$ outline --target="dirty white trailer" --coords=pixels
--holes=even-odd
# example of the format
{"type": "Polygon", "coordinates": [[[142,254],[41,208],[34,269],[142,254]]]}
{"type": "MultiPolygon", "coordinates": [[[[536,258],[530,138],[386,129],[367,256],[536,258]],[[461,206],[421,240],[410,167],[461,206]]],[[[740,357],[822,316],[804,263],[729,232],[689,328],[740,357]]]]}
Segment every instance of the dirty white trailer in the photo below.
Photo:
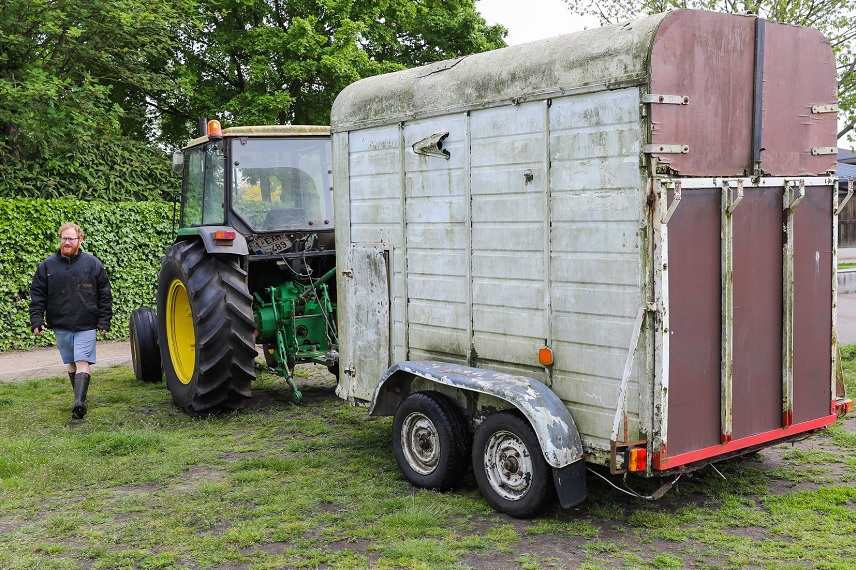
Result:
{"type": "Polygon", "coordinates": [[[623,24],[594,29],[362,80],[343,90],[332,109],[340,342],[339,397],[368,406],[373,415],[394,415],[393,448],[405,477],[419,487],[446,489],[458,483],[471,460],[481,491],[497,510],[528,517],[547,503],[555,489],[564,508],[585,499],[586,463],[650,477],[678,473],[815,431],[832,423],[848,403],[836,381],[835,280],[836,260],[836,65],[828,42],[816,31],[741,15],[679,10],[623,24]]]}

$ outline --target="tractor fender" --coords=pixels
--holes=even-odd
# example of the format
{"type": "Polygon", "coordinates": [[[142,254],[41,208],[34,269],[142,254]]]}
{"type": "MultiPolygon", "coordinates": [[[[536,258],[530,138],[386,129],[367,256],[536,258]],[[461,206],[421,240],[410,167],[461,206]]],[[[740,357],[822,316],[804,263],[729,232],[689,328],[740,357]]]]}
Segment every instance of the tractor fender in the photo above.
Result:
{"type": "Polygon", "coordinates": [[[583,458],[583,449],[581,439],[573,418],[559,397],[543,383],[531,378],[449,363],[434,361],[404,361],[391,366],[381,378],[375,390],[369,409],[369,415],[393,415],[398,404],[410,391],[410,381],[415,376],[440,384],[466,391],[471,391],[493,396],[511,403],[528,419],[536,434],[547,463],[554,468],[561,469],[583,458]]]}
{"type": "Polygon", "coordinates": [[[212,254],[223,254],[248,255],[249,251],[246,238],[234,228],[229,226],[203,226],[179,231],[179,240],[197,237],[202,240],[207,253],[212,254]],[[235,236],[231,243],[227,243],[216,239],[215,234],[220,231],[234,232],[235,236]]]}

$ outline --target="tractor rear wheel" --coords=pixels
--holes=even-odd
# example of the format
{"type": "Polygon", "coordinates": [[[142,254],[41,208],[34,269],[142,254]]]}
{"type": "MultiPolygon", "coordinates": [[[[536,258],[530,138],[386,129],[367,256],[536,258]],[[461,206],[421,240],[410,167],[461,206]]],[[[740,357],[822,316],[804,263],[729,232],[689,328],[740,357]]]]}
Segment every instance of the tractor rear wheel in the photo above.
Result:
{"type": "Polygon", "coordinates": [[[158,280],[158,320],[159,342],[167,385],[177,406],[192,415],[238,408],[251,396],[250,384],[255,376],[253,365],[257,352],[255,345],[252,300],[248,290],[247,273],[242,267],[238,255],[209,255],[201,241],[178,242],[170,247],[163,258],[158,280]]]}
{"type": "Polygon", "coordinates": [[[133,369],[137,380],[148,382],[158,382],[162,379],[163,373],[161,362],[161,356],[158,344],[157,326],[154,311],[148,307],[141,307],[132,311],[129,324],[131,353],[133,369]]]}

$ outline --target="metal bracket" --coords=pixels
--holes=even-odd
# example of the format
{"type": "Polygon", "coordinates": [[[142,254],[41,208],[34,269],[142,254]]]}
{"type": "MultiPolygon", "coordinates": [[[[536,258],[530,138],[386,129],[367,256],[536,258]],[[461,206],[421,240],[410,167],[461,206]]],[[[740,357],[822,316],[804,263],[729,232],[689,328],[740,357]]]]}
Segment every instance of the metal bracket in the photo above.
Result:
{"type": "MultiPolygon", "coordinates": [[[[661,224],[668,224],[668,222],[672,216],[678,205],[681,200],[681,181],[679,180],[674,181],[675,187],[675,191],[672,203],[669,206],[667,211],[662,215],[661,220],[661,224]]],[[[667,200],[667,193],[665,198],[667,200]]]]}
{"type": "Polygon", "coordinates": [[[650,104],[670,104],[687,105],[689,102],[689,97],[681,95],[669,95],[645,94],[642,97],[642,102],[650,104]]]}
{"type": "Polygon", "coordinates": [[[674,144],[670,145],[665,145],[647,144],[643,146],[643,153],[672,154],[687,154],[689,151],[689,146],[687,145],[674,144]]]}
{"type": "Polygon", "coordinates": [[[854,192],[854,186],[852,176],[848,180],[848,191],[843,201],[839,203],[835,211],[835,215],[839,215],[839,214],[843,209],[852,196],[854,192]]]}
{"type": "Polygon", "coordinates": [[[838,109],[838,104],[816,105],[812,106],[812,114],[831,113],[837,113],[838,109]]]}
{"type": "Polygon", "coordinates": [[[794,210],[799,203],[801,202],[805,195],[805,180],[801,178],[798,182],[799,190],[797,197],[791,200],[793,183],[792,181],[787,181],[784,196],[783,210],[794,210]],[[789,199],[791,203],[788,203],[789,199]]]}
{"type": "MultiPolygon", "coordinates": [[[[727,207],[725,212],[729,215],[733,213],[737,206],[742,200],[744,195],[743,190],[743,180],[738,178],[737,183],[737,197],[727,207]]],[[[723,188],[729,191],[730,187],[727,181],[723,181],[723,188]]]]}
{"type": "Polygon", "coordinates": [[[826,155],[837,154],[837,147],[812,147],[811,151],[812,155],[826,155]]]}

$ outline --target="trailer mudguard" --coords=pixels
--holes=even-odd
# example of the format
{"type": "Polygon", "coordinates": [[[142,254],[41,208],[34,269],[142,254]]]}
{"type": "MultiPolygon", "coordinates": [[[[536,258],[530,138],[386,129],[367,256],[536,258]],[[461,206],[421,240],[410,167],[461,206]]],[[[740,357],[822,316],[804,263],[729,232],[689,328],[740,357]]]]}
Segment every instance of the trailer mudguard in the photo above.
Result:
{"type": "Polygon", "coordinates": [[[583,456],[583,448],[575,422],[560,398],[544,384],[531,378],[449,363],[427,360],[423,361],[404,361],[391,366],[380,379],[370,404],[369,415],[394,415],[397,405],[410,391],[410,381],[414,377],[420,377],[433,382],[467,391],[471,391],[493,396],[511,403],[524,415],[532,426],[537,436],[547,463],[555,469],[561,469],[581,460],[583,456]]]}

